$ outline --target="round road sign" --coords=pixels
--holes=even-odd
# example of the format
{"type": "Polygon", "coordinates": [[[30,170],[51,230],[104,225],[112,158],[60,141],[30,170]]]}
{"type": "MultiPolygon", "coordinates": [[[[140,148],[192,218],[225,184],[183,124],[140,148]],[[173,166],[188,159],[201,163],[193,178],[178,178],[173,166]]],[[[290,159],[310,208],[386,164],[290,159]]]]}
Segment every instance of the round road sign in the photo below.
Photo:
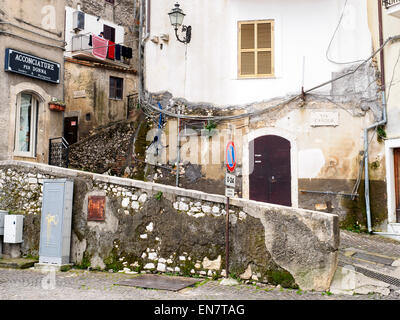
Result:
{"type": "Polygon", "coordinates": [[[227,169],[231,172],[233,172],[235,170],[236,164],[236,152],[235,147],[233,141],[229,141],[227,145],[226,152],[226,163],[227,169]]]}

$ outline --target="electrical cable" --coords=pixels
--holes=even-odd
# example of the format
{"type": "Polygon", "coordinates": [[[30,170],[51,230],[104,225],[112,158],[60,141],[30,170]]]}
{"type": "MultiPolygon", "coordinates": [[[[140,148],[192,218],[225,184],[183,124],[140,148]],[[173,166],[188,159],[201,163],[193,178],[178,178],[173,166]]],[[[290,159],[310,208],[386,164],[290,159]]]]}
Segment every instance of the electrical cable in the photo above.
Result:
{"type": "Polygon", "coordinates": [[[394,66],[392,76],[391,81],[389,85],[388,91],[388,95],[386,101],[386,103],[388,103],[390,96],[391,91],[391,87],[392,87],[394,83],[393,82],[395,74],[395,71],[399,62],[400,58],[400,51],[399,49],[399,54],[397,58],[397,60],[394,66]]]}
{"type": "Polygon", "coordinates": [[[120,43],[115,43],[111,45],[102,46],[89,48],[85,49],[73,50],[67,50],[64,52],[68,52],[85,51],[90,51],[96,49],[110,47],[117,45],[123,45],[127,43],[133,42],[138,40],[139,39],[135,38],[132,40],[128,40],[124,42],[120,43]]]}
{"type": "Polygon", "coordinates": [[[329,58],[329,52],[334,39],[337,32],[340,26],[344,16],[345,10],[347,6],[348,2],[348,0],[346,0],[344,6],[338,23],[333,35],[332,36],[328,47],[326,51],[326,59],[332,63],[340,65],[349,64],[354,64],[360,62],[364,61],[363,60],[359,60],[348,62],[337,62],[329,58]]]}
{"type": "MultiPolygon", "coordinates": [[[[172,117],[182,119],[187,119],[203,121],[212,120],[216,121],[219,120],[234,120],[260,115],[270,110],[281,106],[286,105],[302,97],[302,93],[294,96],[275,105],[259,110],[238,115],[226,116],[199,116],[183,115],[160,109],[145,101],[148,107],[159,113],[172,117]]],[[[373,58],[377,54],[391,41],[400,39],[400,36],[396,36],[392,37],[389,37],[374,53],[355,68],[353,70],[335,78],[320,84],[303,92],[305,94],[318,89],[355,73],[365,64],[373,58]]]]}

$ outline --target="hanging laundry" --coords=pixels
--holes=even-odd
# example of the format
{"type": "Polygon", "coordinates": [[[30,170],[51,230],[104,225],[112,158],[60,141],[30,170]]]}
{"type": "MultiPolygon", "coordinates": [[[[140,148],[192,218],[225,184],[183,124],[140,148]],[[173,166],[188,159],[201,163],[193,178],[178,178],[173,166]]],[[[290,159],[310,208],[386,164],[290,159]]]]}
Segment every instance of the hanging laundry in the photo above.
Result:
{"type": "Polygon", "coordinates": [[[105,39],[99,37],[93,34],[92,37],[92,43],[93,45],[92,54],[98,58],[102,59],[103,60],[107,57],[108,47],[108,45],[109,41],[105,39]]]}
{"type": "Polygon", "coordinates": [[[124,57],[125,59],[127,52],[127,47],[123,46],[121,48],[121,53],[122,57],[124,57]]]}
{"type": "Polygon", "coordinates": [[[132,48],[129,48],[128,46],[127,50],[127,54],[126,58],[131,59],[133,56],[133,52],[132,48]]]}
{"type": "Polygon", "coordinates": [[[132,54],[133,54],[132,48],[127,47],[123,46],[122,47],[122,56],[125,58],[130,59],[132,58],[132,54]]]}
{"type": "Polygon", "coordinates": [[[115,59],[117,60],[121,60],[121,45],[117,44],[115,46],[115,59]]]}
{"type": "Polygon", "coordinates": [[[108,41],[108,51],[107,58],[113,60],[115,59],[115,43],[111,41],[108,41]]]}

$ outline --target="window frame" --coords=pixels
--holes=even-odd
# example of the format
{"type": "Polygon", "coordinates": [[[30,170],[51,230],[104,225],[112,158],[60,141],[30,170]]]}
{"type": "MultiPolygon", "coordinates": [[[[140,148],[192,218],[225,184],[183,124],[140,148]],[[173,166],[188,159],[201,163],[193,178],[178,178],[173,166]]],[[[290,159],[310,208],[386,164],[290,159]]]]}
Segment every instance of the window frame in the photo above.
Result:
{"type": "Polygon", "coordinates": [[[103,27],[104,39],[111,41],[115,43],[116,35],[116,30],[115,28],[105,24],[103,24],[103,27]]]}
{"type": "Polygon", "coordinates": [[[237,69],[238,79],[247,79],[270,78],[275,78],[275,57],[274,53],[275,49],[275,19],[267,19],[265,20],[252,20],[238,21],[238,67],[237,69]],[[257,28],[258,24],[264,24],[268,22],[271,26],[271,48],[258,48],[258,30],[257,28]],[[246,24],[254,24],[254,49],[241,49],[241,27],[246,24]],[[257,74],[258,66],[258,52],[271,52],[271,74],[257,74]],[[241,75],[242,58],[242,54],[247,52],[254,52],[255,57],[254,68],[255,73],[251,74],[241,75]]]}
{"type": "Polygon", "coordinates": [[[17,98],[16,119],[15,126],[14,149],[14,156],[34,158],[36,157],[37,138],[38,120],[38,112],[40,104],[40,100],[31,92],[22,92],[18,94],[17,98]],[[21,108],[22,96],[23,94],[30,95],[32,98],[31,114],[30,125],[30,136],[29,151],[25,152],[19,150],[19,140],[20,122],[21,108]]]}
{"type": "Polygon", "coordinates": [[[124,78],[117,77],[113,76],[110,76],[109,79],[109,99],[116,100],[123,100],[124,86],[124,78]],[[117,85],[118,81],[116,80],[121,80],[121,86],[119,89],[117,85]],[[120,88],[121,93],[121,97],[117,96],[117,92],[119,91],[120,88]],[[114,84],[114,85],[111,84],[115,83],[114,84]]]}

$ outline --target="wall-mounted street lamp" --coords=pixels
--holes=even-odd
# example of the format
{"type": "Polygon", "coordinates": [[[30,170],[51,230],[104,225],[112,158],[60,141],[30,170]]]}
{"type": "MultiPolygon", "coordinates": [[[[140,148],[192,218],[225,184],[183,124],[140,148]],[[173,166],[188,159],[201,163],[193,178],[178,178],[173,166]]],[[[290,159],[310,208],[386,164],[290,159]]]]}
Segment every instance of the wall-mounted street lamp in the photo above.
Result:
{"type": "Polygon", "coordinates": [[[191,38],[191,31],[192,27],[190,26],[186,26],[182,24],[184,19],[185,15],[180,7],[179,3],[176,3],[175,6],[168,15],[169,15],[171,23],[175,30],[176,37],[178,41],[186,44],[190,42],[191,38]],[[182,32],[186,33],[185,37],[184,39],[180,39],[178,33],[178,29],[181,25],[182,27],[182,32]]]}

